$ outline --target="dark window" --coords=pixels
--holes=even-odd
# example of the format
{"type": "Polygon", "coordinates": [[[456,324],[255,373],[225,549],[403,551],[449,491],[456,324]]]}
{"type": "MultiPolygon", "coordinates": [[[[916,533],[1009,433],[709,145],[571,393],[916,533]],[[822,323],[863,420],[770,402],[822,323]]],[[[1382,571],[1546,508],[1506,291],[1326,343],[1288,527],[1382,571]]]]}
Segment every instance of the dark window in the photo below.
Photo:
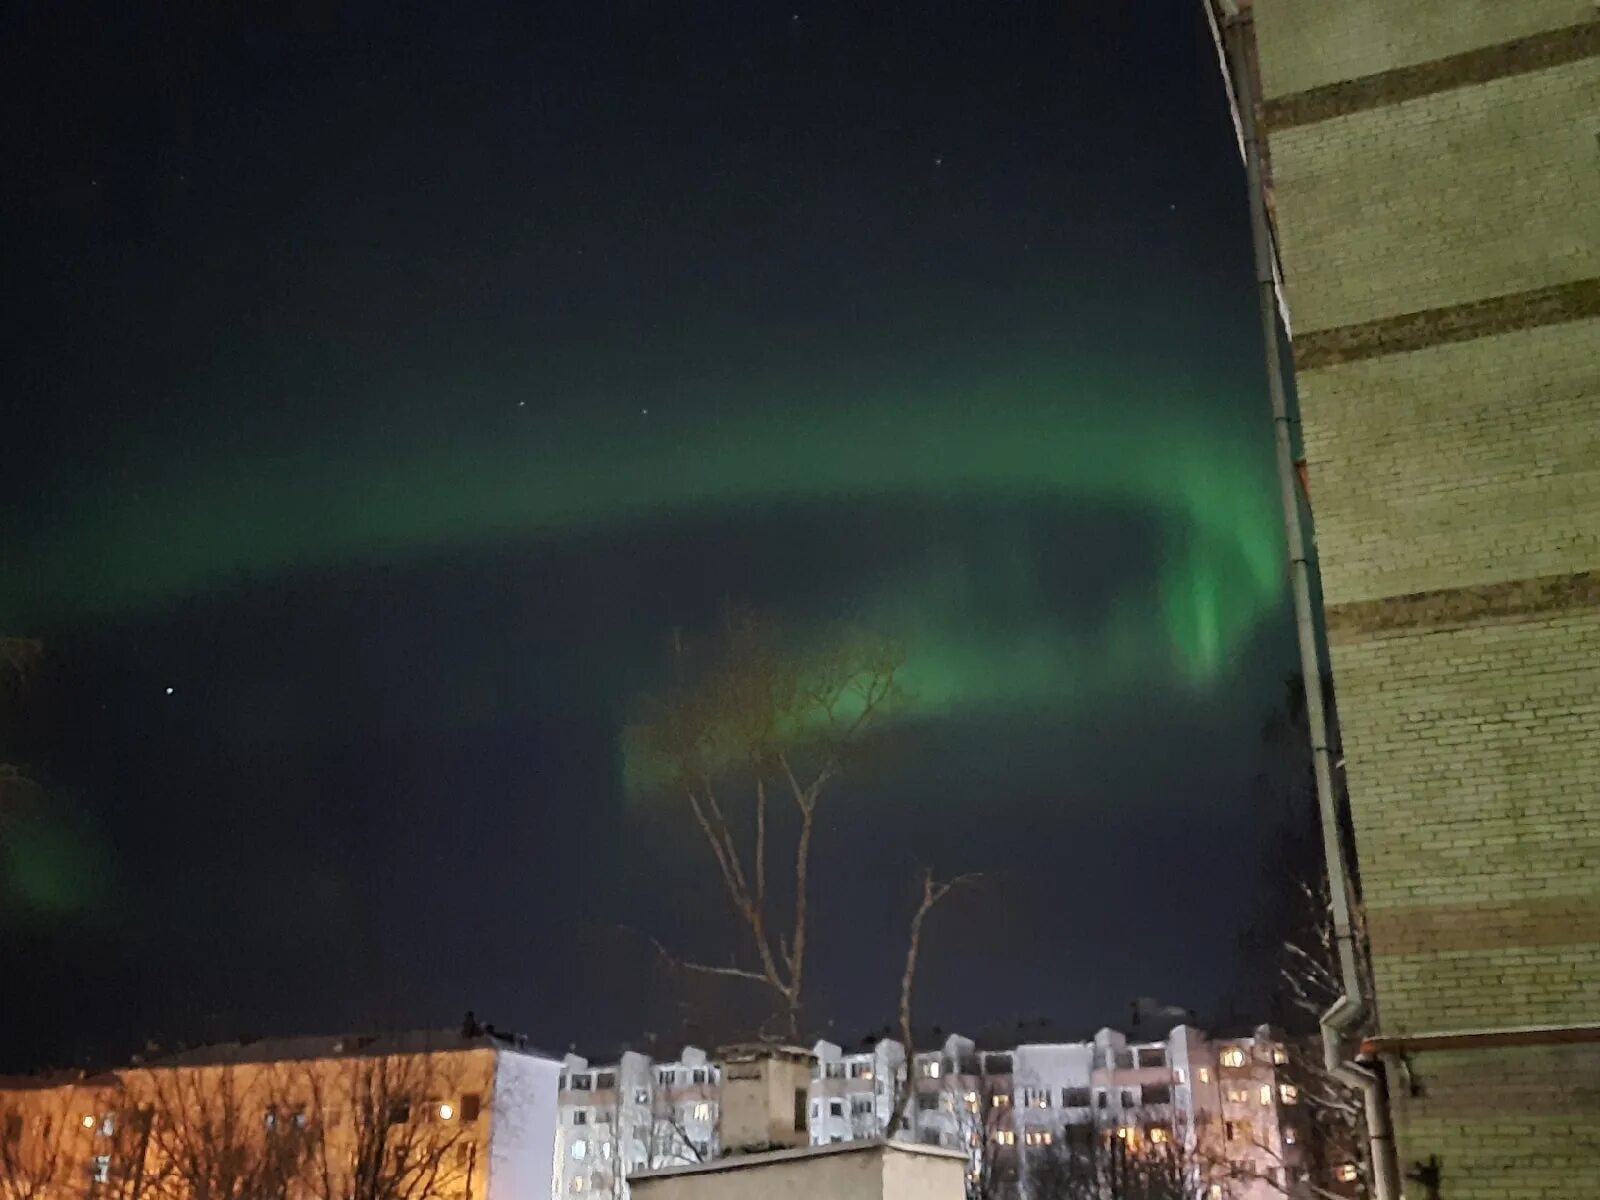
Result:
{"type": "Polygon", "coordinates": [[[1108,1093],[1103,1090],[1097,1090],[1095,1094],[1096,1103],[1096,1107],[1103,1110],[1108,1108],[1108,1093]]]}
{"type": "Polygon", "coordinates": [[[1088,1150],[1093,1144],[1095,1133],[1095,1126],[1089,1122],[1068,1124],[1062,1132],[1067,1145],[1075,1149],[1088,1150]]]}
{"type": "Polygon", "coordinates": [[[1235,1124],[1231,1121],[1224,1121],[1224,1132],[1226,1141],[1232,1141],[1235,1137],[1235,1124]]]}
{"type": "Polygon", "coordinates": [[[698,1068],[693,1070],[692,1075],[692,1082],[696,1084],[705,1084],[707,1077],[706,1072],[704,1068],[698,1068]]]}
{"type": "Polygon", "coordinates": [[[917,1110],[926,1112],[936,1110],[938,1106],[938,1095],[928,1092],[923,1092],[918,1094],[917,1099],[917,1110]]]}
{"type": "Polygon", "coordinates": [[[1013,1068],[1011,1056],[1006,1054],[991,1054],[984,1059],[984,1073],[990,1075],[1008,1075],[1012,1073],[1013,1068]]]}
{"type": "Polygon", "coordinates": [[[851,1100],[851,1111],[853,1116],[867,1116],[872,1115],[874,1108],[872,1098],[856,1097],[851,1100]]]}
{"type": "Polygon", "coordinates": [[[793,1124],[795,1132],[804,1132],[807,1128],[807,1094],[806,1089],[798,1088],[794,1090],[793,1111],[793,1124]]]}
{"type": "Polygon", "coordinates": [[[1147,1105],[1164,1105],[1171,1103],[1171,1090],[1170,1085],[1162,1084],[1144,1085],[1142,1092],[1143,1102],[1147,1105]]]}
{"type": "Polygon", "coordinates": [[[919,1138],[922,1144],[933,1146],[938,1146],[941,1144],[939,1131],[932,1129],[924,1129],[920,1131],[919,1138]]]}
{"type": "Polygon", "coordinates": [[[842,1100],[831,1100],[829,1107],[830,1116],[837,1117],[843,1116],[844,1110],[842,1100]]]}
{"type": "Polygon", "coordinates": [[[568,1076],[563,1072],[558,1079],[558,1088],[561,1090],[567,1090],[569,1086],[569,1081],[568,1076]]]}
{"type": "Polygon", "coordinates": [[[1122,1089],[1121,1094],[1121,1106],[1124,1108],[1130,1108],[1137,1107],[1139,1102],[1137,1090],[1131,1089],[1122,1089]]]}
{"type": "Polygon", "coordinates": [[[603,1090],[614,1089],[616,1082],[616,1078],[615,1073],[609,1072],[605,1072],[599,1074],[596,1078],[596,1088],[603,1090]]]}
{"type": "Polygon", "coordinates": [[[1124,1048],[1116,1050],[1114,1058],[1115,1066],[1120,1069],[1131,1069],[1134,1064],[1133,1052],[1129,1049],[1124,1048]]]}
{"type": "Polygon", "coordinates": [[[586,1074],[572,1076],[571,1081],[571,1086],[572,1090],[586,1091],[591,1090],[593,1080],[591,1075],[586,1074]]]}
{"type": "Polygon", "coordinates": [[[477,1121],[481,1112],[481,1095],[476,1093],[470,1093],[462,1096],[460,1110],[460,1115],[463,1122],[471,1123],[477,1121]]]}
{"type": "Polygon", "coordinates": [[[410,1117],[410,1104],[402,1101],[391,1104],[388,1114],[388,1125],[394,1125],[406,1124],[410,1117]]]}
{"type": "Polygon", "coordinates": [[[573,1126],[580,1126],[587,1125],[588,1121],[588,1114],[586,1110],[581,1109],[573,1110],[572,1119],[573,1126]]]}
{"type": "Polygon", "coordinates": [[[5,1118],[3,1135],[5,1143],[14,1143],[20,1140],[23,1128],[23,1116],[19,1113],[8,1113],[5,1118]]]}
{"type": "Polygon", "coordinates": [[[1139,1050],[1139,1066],[1144,1067],[1165,1067],[1167,1063],[1166,1053],[1163,1047],[1146,1047],[1139,1050]]]}
{"type": "Polygon", "coordinates": [[[1067,1087],[1062,1089],[1061,1102],[1063,1107],[1071,1107],[1086,1108],[1091,1105],[1091,1090],[1087,1087],[1067,1087]]]}

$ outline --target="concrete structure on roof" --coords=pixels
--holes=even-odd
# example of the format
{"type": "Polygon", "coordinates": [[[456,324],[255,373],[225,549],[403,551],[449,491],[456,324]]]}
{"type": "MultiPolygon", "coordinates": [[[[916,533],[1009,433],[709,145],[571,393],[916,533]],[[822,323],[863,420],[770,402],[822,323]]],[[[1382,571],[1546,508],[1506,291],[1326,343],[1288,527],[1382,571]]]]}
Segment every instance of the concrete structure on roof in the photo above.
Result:
{"type": "Polygon", "coordinates": [[[1305,459],[1376,990],[1374,1048],[1386,1061],[1401,1169],[1442,1196],[1600,1196],[1600,922],[1600,264],[1600,10],[1593,0],[1212,0],[1259,86],[1245,101],[1265,134],[1264,179],[1293,341],[1305,459]]]}
{"type": "Polygon", "coordinates": [[[162,1196],[174,1198],[277,1193],[327,1199],[351,1194],[357,1171],[378,1171],[389,1195],[454,1196],[462,1200],[516,1200],[550,1193],[559,1064],[520,1041],[476,1031],[279,1039],[196,1048],[100,1075],[0,1084],[0,1195],[135,1194],[152,1179],[162,1179],[162,1196]]]}
{"type": "Polygon", "coordinates": [[[806,1147],[743,1155],[700,1166],[674,1168],[642,1175],[634,1180],[635,1200],[963,1200],[966,1195],[966,1156],[960,1152],[878,1140],[819,1147],[806,1147]]]}

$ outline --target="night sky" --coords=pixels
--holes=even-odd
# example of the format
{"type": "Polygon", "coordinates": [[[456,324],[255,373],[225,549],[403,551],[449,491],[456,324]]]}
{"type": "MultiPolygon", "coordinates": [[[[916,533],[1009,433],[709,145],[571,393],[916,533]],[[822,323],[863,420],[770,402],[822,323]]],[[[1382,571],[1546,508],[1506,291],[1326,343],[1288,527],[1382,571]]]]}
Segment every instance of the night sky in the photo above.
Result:
{"type": "Polygon", "coordinates": [[[1262,726],[1293,660],[1241,170],[1201,6],[1193,0],[818,3],[196,3],[9,6],[0,21],[6,204],[0,631],[43,638],[47,654],[5,709],[4,749],[44,786],[0,825],[1,1068],[124,1054],[144,1042],[456,1021],[467,1007],[552,1049],[604,1047],[681,1024],[630,925],[702,952],[726,936],[710,859],[670,806],[624,787],[620,732],[660,674],[671,629],[705,629],[728,600],[774,612],[799,634],[851,620],[904,642],[909,704],[833,797],[819,847],[812,1023],[849,1039],[891,1017],[916,864],[986,872],[985,884],[935,916],[918,1018],[965,1030],[1048,1015],[1065,1031],[1124,1021],[1131,997],[1150,994],[1212,1015],[1249,991],[1233,943],[1260,899],[1262,726]]]}

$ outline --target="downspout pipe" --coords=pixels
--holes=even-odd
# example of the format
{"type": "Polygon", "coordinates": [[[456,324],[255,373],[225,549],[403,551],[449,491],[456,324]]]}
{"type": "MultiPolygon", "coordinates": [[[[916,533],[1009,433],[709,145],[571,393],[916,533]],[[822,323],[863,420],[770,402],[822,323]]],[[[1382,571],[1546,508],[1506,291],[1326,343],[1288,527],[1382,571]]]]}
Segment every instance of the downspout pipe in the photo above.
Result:
{"type": "Polygon", "coordinates": [[[1252,49],[1242,36],[1248,16],[1227,16],[1219,32],[1216,14],[1207,2],[1208,19],[1225,40],[1225,59],[1234,98],[1236,120],[1245,155],[1258,295],[1268,383],[1275,430],[1276,454],[1307,718],[1340,975],[1343,993],[1320,1019],[1325,1067],[1333,1076],[1361,1092],[1365,1108],[1374,1200],[1399,1200],[1399,1172],[1382,1069],[1344,1059],[1343,1036],[1368,1013],[1351,920],[1349,871],[1338,814],[1322,685],[1322,668],[1314,621],[1308,556],[1280,349],[1276,277],[1277,258],[1265,201],[1260,134],[1256,120],[1252,49]]]}

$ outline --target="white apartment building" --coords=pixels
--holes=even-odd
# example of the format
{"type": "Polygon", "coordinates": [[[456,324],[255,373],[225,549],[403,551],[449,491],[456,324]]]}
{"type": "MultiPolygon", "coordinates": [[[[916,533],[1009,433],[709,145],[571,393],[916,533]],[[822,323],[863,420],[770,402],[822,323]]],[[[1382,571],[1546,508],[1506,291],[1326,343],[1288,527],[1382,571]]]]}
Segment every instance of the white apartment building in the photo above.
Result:
{"type": "MultiPolygon", "coordinates": [[[[983,1178],[985,1192],[1029,1198],[1030,1165],[1066,1147],[1063,1138],[1117,1138],[1124,1153],[1136,1154],[1157,1146],[1193,1172],[1198,1193],[1217,1200],[1271,1200],[1294,1195],[1301,1181],[1301,1124],[1294,1120],[1299,1097],[1281,1075],[1288,1054],[1266,1026],[1243,1038],[1209,1039],[1195,1028],[1179,1025],[1161,1042],[1131,1042],[1120,1032],[1103,1028],[1088,1042],[1023,1044],[1003,1049],[980,1050],[971,1039],[951,1035],[940,1049],[916,1054],[908,1109],[898,1137],[968,1152],[973,1176],[983,1178]]],[[[899,1043],[887,1040],[849,1055],[831,1043],[819,1042],[809,1101],[810,1139],[814,1146],[883,1136],[905,1056],[899,1043]]]]}
{"type": "Polygon", "coordinates": [[[577,1055],[567,1055],[560,1078],[552,1197],[584,1196],[627,1197],[628,1177],[639,1171],[708,1162],[720,1155],[719,1136],[722,1071],[700,1048],[685,1046],[678,1059],[664,1063],[637,1052],[625,1052],[616,1063],[596,1065],[577,1055]]]}

